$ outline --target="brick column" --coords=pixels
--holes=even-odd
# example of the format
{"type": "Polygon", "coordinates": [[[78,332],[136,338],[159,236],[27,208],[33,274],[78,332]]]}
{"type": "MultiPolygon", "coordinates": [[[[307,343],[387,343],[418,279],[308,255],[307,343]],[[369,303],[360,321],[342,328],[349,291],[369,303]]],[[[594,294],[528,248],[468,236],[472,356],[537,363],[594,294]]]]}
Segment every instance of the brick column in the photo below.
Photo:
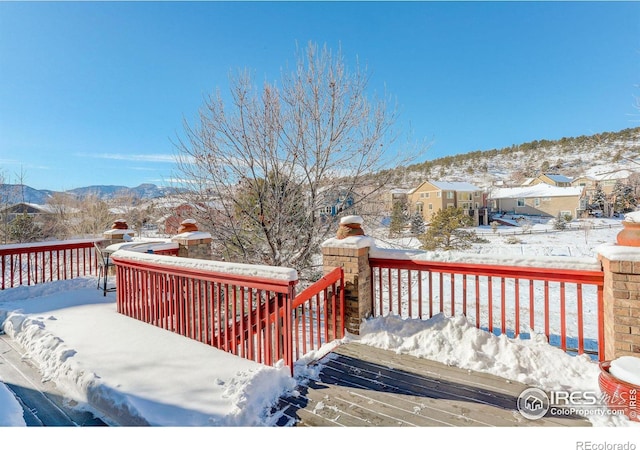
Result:
{"type": "Polygon", "coordinates": [[[602,262],[604,274],[604,315],[602,319],[604,323],[605,359],[610,360],[626,355],[640,356],[640,247],[634,247],[614,245],[606,245],[599,248],[598,258],[602,262]]]}
{"type": "Polygon", "coordinates": [[[179,234],[173,237],[171,241],[179,244],[178,257],[186,257],[190,258],[212,260],[212,254],[211,245],[212,239],[210,233],[199,232],[196,223],[193,219],[187,219],[182,222],[178,230],[179,234]]]}
{"type": "MultiPolygon", "coordinates": [[[[344,272],[345,300],[345,327],[348,332],[354,334],[359,334],[361,322],[372,315],[373,308],[371,288],[371,271],[369,263],[369,250],[375,240],[365,235],[356,235],[347,236],[350,232],[346,229],[352,226],[351,230],[360,230],[360,228],[354,226],[360,224],[362,219],[358,216],[349,216],[341,220],[341,227],[338,231],[338,237],[327,240],[321,246],[323,258],[323,268],[325,275],[337,267],[342,267],[344,272]]],[[[359,231],[354,231],[350,234],[357,234],[359,231]]]]}

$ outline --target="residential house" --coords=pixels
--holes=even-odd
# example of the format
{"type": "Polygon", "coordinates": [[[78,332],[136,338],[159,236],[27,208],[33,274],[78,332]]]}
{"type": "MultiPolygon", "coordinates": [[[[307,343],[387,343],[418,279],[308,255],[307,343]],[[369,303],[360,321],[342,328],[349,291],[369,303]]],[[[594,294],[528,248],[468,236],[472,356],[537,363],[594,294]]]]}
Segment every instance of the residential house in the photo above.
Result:
{"type": "Polygon", "coordinates": [[[0,210],[0,214],[5,222],[10,223],[17,217],[25,214],[34,218],[34,219],[39,218],[46,214],[50,214],[52,211],[48,205],[40,205],[31,203],[21,202],[16,204],[8,205],[0,210]]]}
{"type": "Polygon", "coordinates": [[[617,182],[625,183],[634,173],[633,171],[626,169],[620,169],[618,170],[596,174],[592,176],[598,184],[602,187],[602,189],[607,196],[611,195],[615,186],[617,182]]]}
{"type": "Polygon", "coordinates": [[[432,217],[441,209],[459,207],[467,211],[476,218],[478,224],[480,220],[479,216],[485,205],[485,197],[482,189],[469,183],[463,182],[451,182],[425,181],[408,193],[408,202],[413,211],[419,212],[427,223],[431,221],[432,217]]]}
{"type": "Polygon", "coordinates": [[[318,212],[321,217],[335,217],[341,215],[343,211],[347,211],[354,205],[356,193],[347,189],[343,189],[336,187],[330,187],[319,190],[318,195],[318,212]]]}
{"type": "Polygon", "coordinates": [[[567,187],[571,186],[572,180],[564,175],[552,173],[544,173],[534,178],[530,178],[524,181],[521,186],[532,186],[537,184],[544,183],[553,186],[563,187],[567,187]]]}
{"type": "Polygon", "coordinates": [[[580,216],[584,208],[584,187],[580,186],[566,187],[556,186],[545,183],[538,183],[533,185],[509,188],[494,189],[489,195],[489,204],[493,212],[554,217],[560,215],[569,215],[575,218],[580,216]]]}
{"type": "Polygon", "coordinates": [[[399,203],[408,204],[409,193],[412,192],[412,189],[394,188],[389,191],[389,195],[385,199],[385,210],[389,212],[393,210],[393,204],[399,203]]]}

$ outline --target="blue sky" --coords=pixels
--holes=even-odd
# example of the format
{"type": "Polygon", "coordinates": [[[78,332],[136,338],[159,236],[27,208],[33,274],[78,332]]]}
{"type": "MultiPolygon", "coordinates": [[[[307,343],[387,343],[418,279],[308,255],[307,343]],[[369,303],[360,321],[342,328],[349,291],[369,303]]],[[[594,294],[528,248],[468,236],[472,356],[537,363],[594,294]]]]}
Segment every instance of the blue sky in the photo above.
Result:
{"type": "Polygon", "coordinates": [[[171,160],[177,150],[171,141],[182,134],[184,118],[192,124],[205,95],[217,89],[227,90],[229,71],[249,67],[259,79],[277,80],[283,66],[294,61],[296,45],[312,41],[335,49],[339,44],[350,68],[358,60],[369,69],[371,92],[385,89],[396,98],[401,112],[397,126],[432,143],[420,160],[478,150],[497,149],[534,140],[577,136],[640,126],[640,112],[633,106],[640,93],[640,2],[270,2],[0,2],[0,173],[11,182],[22,173],[25,183],[39,189],[63,190],[98,184],[136,186],[142,183],[165,184],[174,174],[171,160]]]}

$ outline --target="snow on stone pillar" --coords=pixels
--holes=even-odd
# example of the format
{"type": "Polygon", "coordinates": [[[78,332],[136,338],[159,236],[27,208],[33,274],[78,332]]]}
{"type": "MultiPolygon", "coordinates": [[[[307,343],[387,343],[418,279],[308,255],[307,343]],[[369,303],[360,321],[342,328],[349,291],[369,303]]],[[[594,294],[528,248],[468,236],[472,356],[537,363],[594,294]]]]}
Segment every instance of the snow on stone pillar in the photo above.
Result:
{"type": "Polygon", "coordinates": [[[104,232],[103,235],[104,239],[108,241],[108,244],[116,243],[131,240],[131,238],[135,236],[135,230],[130,230],[125,219],[120,218],[115,220],[110,229],[104,232]]]}
{"type": "Polygon", "coordinates": [[[354,334],[359,334],[362,321],[372,315],[373,309],[371,290],[371,272],[369,264],[369,250],[375,240],[365,235],[361,227],[363,221],[360,216],[348,216],[341,219],[336,238],[329,239],[321,245],[323,257],[323,268],[325,275],[337,267],[342,267],[344,271],[345,301],[345,327],[348,332],[354,334]]]}
{"type": "Polygon", "coordinates": [[[603,321],[605,350],[604,359],[611,360],[627,355],[640,356],[640,247],[635,247],[615,245],[606,245],[598,248],[598,257],[602,264],[604,273],[604,315],[599,319],[603,321]]]}
{"type": "Polygon", "coordinates": [[[178,256],[182,257],[211,260],[212,258],[211,244],[212,240],[210,233],[202,232],[199,231],[196,221],[192,219],[187,219],[180,223],[178,230],[178,234],[172,238],[172,242],[179,243],[178,256]]]}

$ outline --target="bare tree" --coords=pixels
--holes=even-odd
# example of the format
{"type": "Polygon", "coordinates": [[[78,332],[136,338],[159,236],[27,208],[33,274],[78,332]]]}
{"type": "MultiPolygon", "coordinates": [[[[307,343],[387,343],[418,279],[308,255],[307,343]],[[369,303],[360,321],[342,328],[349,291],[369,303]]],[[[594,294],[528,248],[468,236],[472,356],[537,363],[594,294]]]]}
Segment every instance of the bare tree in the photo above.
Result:
{"type": "Polygon", "coordinates": [[[133,194],[126,191],[122,191],[117,193],[113,199],[109,202],[112,206],[111,211],[120,217],[125,219],[130,229],[136,230],[138,236],[143,236],[143,227],[151,218],[153,214],[153,204],[143,202],[140,198],[133,194]]]}
{"type": "Polygon", "coordinates": [[[108,204],[95,193],[91,193],[80,199],[76,203],[79,213],[76,220],[71,222],[71,226],[74,236],[83,237],[97,237],[103,234],[105,230],[109,229],[116,217],[110,210],[108,204]]]}
{"type": "Polygon", "coordinates": [[[67,194],[59,192],[55,192],[48,198],[46,203],[48,211],[44,219],[43,230],[44,237],[54,237],[57,239],[67,239],[72,237],[79,220],[79,209],[77,205],[77,200],[67,194]]]}
{"type": "Polygon", "coordinates": [[[358,68],[353,72],[348,71],[340,52],[333,54],[329,49],[310,43],[302,53],[298,53],[296,65],[290,73],[284,73],[280,84],[266,82],[257,90],[249,73],[243,72],[230,81],[230,99],[227,103],[219,92],[206,98],[196,126],[185,123],[186,138],[177,142],[179,177],[188,180],[187,186],[193,193],[189,200],[200,214],[198,221],[212,233],[218,254],[234,261],[289,266],[302,270],[308,268],[323,239],[336,231],[336,217],[366,210],[367,203],[386,183],[390,176],[378,176],[382,168],[396,166],[399,161],[390,155],[390,146],[396,137],[393,129],[397,116],[386,98],[367,99],[368,76],[358,68]]]}

